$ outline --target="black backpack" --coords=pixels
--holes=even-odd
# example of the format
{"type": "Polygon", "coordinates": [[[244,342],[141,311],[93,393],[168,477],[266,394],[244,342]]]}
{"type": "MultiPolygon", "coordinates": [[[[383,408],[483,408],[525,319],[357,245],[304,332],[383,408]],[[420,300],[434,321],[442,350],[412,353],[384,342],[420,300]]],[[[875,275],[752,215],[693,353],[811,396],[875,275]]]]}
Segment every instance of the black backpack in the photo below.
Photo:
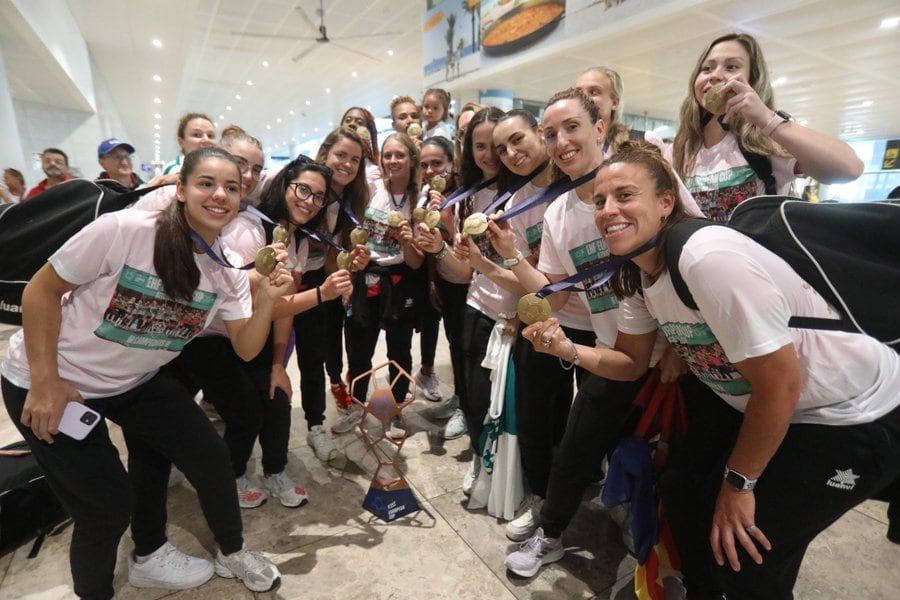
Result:
{"type": "Polygon", "coordinates": [[[0,322],[21,325],[21,300],[22,292],[29,279],[39,270],[51,255],[71,237],[102,214],[125,208],[145,194],[162,186],[130,190],[111,180],[94,181],[83,179],[71,179],[54,186],[20,203],[0,206],[0,307],[0,322]]]}
{"type": "MultiPolygon", "coordinates": [[[[785,196],[758,196],[736,206],[727,225],[751,238],[782,258],[841,314],[841,319],[833,319],[792,316],[789,322],[790,327],[844,331],[868,334],[900,352],[900,203],[885,201],[850,203],[825,202],[811,203],[785,196]]],[[[675,289],[684,304],[694,310],[697,306],[678,269],[681,251],[688,238],[698,229],[716,224],[697,218],[676,224],[668,233],[665,249],[665,259],[675,289]]]]}
{"type": "Polygon", "coordinates": [[[28,558],[36,557],[46,536],[58,534],[69,523],[67,513],[49,486],[42,470],[31,453],[26,442],[22,441],[0,448],[0,555],[16,549],[20,545],[36,537],[28,558]]]}

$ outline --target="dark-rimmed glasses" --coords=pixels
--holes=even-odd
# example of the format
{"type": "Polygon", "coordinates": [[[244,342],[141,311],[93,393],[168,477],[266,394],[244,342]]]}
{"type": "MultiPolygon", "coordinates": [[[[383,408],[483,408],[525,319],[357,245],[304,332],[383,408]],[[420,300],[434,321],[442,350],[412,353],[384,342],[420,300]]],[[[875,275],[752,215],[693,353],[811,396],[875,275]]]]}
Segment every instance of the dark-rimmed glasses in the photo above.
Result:
{"type": "Polygon", "coordinates": [[[293,194],[299,199],[305,201],[311,199],[314,205],[320,208],[325,206],[327,197],[325,192],[313,192],[309,186],[300,182],[293,182],[288,184],[289,189],[293,186],[293,194]]]}

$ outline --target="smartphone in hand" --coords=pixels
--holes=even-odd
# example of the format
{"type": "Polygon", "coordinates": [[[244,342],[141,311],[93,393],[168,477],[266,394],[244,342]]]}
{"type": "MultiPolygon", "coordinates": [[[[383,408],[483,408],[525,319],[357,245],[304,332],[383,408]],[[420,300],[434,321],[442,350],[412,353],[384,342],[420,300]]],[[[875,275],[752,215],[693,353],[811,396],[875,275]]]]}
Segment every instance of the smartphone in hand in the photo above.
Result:
{"type": "Polygon", "coordinates": [[[59,431],[76,440],[83,440],[88,434],[103,418],[99,413],[79,402],[75,401],[70,401],[66,406],[59,425],[59,431]]]}

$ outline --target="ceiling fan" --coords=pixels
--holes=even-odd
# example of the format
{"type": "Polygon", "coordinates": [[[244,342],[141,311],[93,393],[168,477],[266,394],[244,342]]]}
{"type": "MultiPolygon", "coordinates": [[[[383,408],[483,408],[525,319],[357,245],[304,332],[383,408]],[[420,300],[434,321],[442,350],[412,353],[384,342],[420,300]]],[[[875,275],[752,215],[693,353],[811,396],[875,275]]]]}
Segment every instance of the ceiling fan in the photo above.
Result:
{"type": "MultiPolygon", "coordinates": [[[[379,58],[346,45],[329,37],[324,19],[325,13],[323,0],[319,0],[319,8],[315,9],[319,20],[319,25],[315,24],[309,16],[303,6],[298,4],[295,8],[309,27],[318,33],[318,37],[302,37],[280,34],[237,31],[232,31],[232,34],[252,37],[267,38],[279,38],[300,41],[304,40],[316,42],[292,58],[292,62],[296,63],[315,49],[318,44],[331,44],[344,50],[360,55],[377,62],[384,62],[379,58]]],[[[403,32],[386,32],[366,34],[342,36],[338,39],[344,40],[375,37],[392,36],[398,35],[403,32]]]]}

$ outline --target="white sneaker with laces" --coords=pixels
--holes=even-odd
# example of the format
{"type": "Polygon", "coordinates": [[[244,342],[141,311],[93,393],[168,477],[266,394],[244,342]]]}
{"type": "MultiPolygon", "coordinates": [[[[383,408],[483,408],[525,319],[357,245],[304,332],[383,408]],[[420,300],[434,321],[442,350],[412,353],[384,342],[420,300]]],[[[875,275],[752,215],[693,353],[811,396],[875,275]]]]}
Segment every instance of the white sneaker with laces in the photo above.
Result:
{"type": "Polygon", "coordinates": [[[325,429],[322,425],[316,425],[311,428],[307,435],[307,443],[313,449],[315,454],[321,461],[326,462],[338,457],[339,451],[325,429]]]}
{"type": "Polygon", "coordinates": [[[356,405],[352,405],[349,410],[345,413],[332,425],[331,429],[332,433],[339,434],[347,433],[357,427],[362,420],[363,416],[363,412],[362,408],[356,405]]]}
{"type": "Polygon", "coordinates": [[[462,492],[467,496],[471,496],[480,468],[480,460],[474,457],[467,471],[464,476],[462,486],[462,492]]]}
{"type": "Polygon", "coordinates": [[[445,440],[449,440],[458,438],[465,434],[467,430],[466,420],[462,410],[457,408],[446,424],[443,431],[443,437],[445,440]]]}
{"type": "Polygon", "coordinates": [[[264,486],[269,495],[278,499],[284,507],[294,508],[302,506],[308,502],[308,496],[302,486],[298,485],[289,478],[284,471],[277,474],[269,475],[264,476],[264,486]]]}
{"type": "Polygon", "coordinates": [[[236,479],[236,484],[240,507],[247,509],[259,507],[267,501],[267,495],[262,489],[254,484],[245,474],[236,479]]]}
{"type": "Polygon", "coordinates": [[[560,538],[550,538],[544,537],[543,528],[537,528],[533,535],[520,545],[520,549],[509,554],[505,561],[506,567],[515,574],[524,577],[533,577],[542,566],[559,560],[566,554],[560,538]]]}
{"type": "Polygon", "coordinates": [[[505,530],[508,539],[519,542],[526,540],[534,534],[543,499],[533,494],[531,499],[527,501],[525,510],[516,518],[507,523],[505,530]]]}
{"type": "Polygon", "coordinates": [[[273,591],[279,587],[281,582],[280,574],[276,566],[260,552],[248,549],[245,544],[240,551],[224,556],[220,550],[218,551],[215,565],[215,573],[224,578],[239,578],[248,589],[254,592],[268,592],[273,591]]]}
{"type": "Polygon", "coordinates": [[[414,376],[417,387],[422,390],[422,392],[426,399],[433,401],[440,401],[442,397],[439,385],[439,381],[435,373],[427,374],[420,369],[414,376]]]}
{"type": "Polygon", "coordinates": [[[173,590],[179,590],[188,589],[200,586],[211,578],[215,571],[212,561],[201,558],[190,556],[180,551],[170,543],[168,541],[148,556],[136,557],[133,552],[129,556],[129,583],[135,587],[142,588],[157,588],[173,590]]]}

